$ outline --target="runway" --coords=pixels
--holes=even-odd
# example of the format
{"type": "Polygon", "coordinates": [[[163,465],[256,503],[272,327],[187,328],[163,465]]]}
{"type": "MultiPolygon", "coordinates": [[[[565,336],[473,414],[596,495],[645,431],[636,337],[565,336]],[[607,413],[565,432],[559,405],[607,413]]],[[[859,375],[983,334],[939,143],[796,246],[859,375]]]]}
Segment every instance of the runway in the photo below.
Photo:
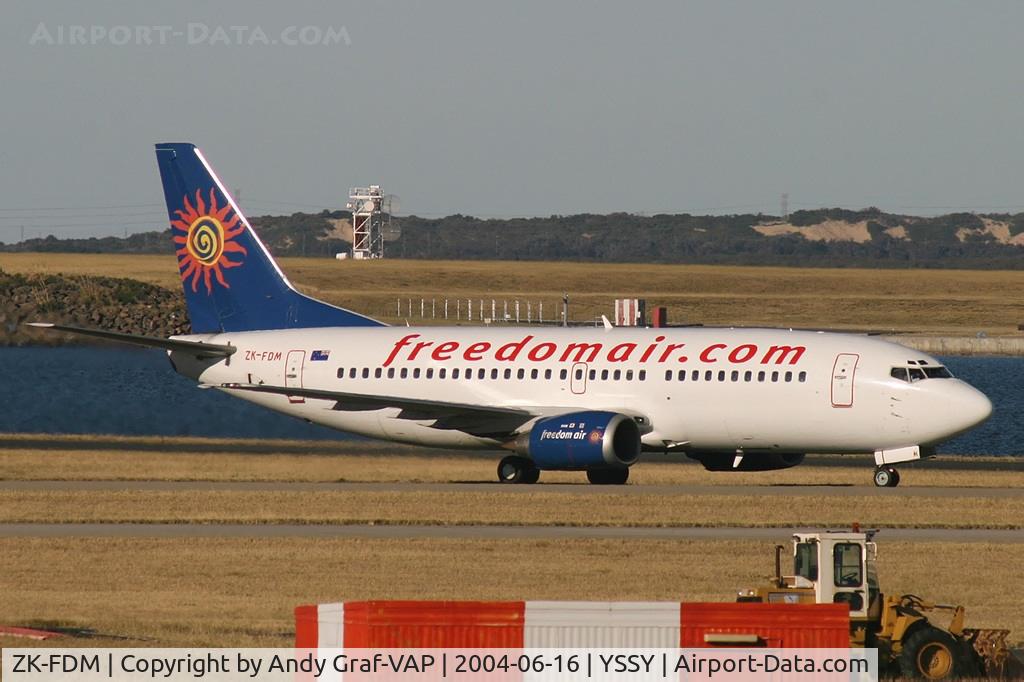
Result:
{"type": "MultiPolygon", "coordinates": [[[[349,538],[376,539],[473,539],[477,540],[558,539],[685,540],[786,540],[800,528],[720,527],[611,527],[464,525],[451,526],[429,525],[409,525],[255,524],[76,523],[60,524],[37,523],[0,524],[0,537],[39,538],[81,537],[134,538],[349,538]]],[[[891,541],[1017,543],[1024,543],[1024,529],[924,529],[894,528],[882,530],[881,537],[891,541]]]]}
{"type": "Polygon", "coordinates": [[[10,480],[0,482],[0,492],[13,491],[169,491],[304,492],[462,492],[504,494],[567,494],[587,496],[632,495],[696,496],[705,495],[792,497],[817,496],[837,496],[841,497],[864,496],[962,498],[1024,499],[1024,488],[906,486],[894,488],[879,488],[872,485],[715,485],[669,484],[611,486],[596,486],[585,483],[543,483],[536,485],[510,485],[493,482],[426,483],[402,482],[282,482],[226,481],[154,481],[10,480]]]}

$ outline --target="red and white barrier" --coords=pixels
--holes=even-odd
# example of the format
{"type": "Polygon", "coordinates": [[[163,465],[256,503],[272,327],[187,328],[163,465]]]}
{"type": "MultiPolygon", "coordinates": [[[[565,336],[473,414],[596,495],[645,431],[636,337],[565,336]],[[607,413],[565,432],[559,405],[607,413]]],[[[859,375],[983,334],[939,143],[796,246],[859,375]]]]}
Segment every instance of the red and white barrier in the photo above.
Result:
{"type": "Polygon", "coordinates": [[[682,603],[674,602],[552,602],[548,601],[506,602],[440,601],[367,601],[300,606],[295,609],[297,648],[687,648],[713,646],[735,634],[755,639],[757,645],[778,648],[845,648],[849,646],[849,610],[845,604],[682,603]]]}

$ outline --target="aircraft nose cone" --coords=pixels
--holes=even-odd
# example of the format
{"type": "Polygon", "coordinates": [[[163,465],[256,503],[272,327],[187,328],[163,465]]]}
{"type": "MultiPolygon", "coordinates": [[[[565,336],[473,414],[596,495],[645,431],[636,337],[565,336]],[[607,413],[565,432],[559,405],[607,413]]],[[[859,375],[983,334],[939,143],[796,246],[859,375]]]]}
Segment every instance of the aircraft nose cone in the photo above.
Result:
{"type": "Polygon", "coordinates": [[[964,430],[971,428],[987,420],[992,413],[993,409],[992,403],[986,395],[970,386],[965,386],[966,390],[962,398],[958,401],[957,408],[958,420],[962,422],[964,430]]]}

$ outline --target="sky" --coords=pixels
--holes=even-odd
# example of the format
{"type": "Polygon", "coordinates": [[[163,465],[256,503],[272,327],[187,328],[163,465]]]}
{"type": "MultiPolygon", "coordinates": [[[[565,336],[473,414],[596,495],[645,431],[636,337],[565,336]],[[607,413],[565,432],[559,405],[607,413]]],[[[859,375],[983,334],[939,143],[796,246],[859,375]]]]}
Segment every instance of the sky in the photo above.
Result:
{"type": "Polygon", "coordinates": [[[931,215],[954,211],[1024,211],[1024,75],[1019,54],[1024,2],[726,0],[611,3],[568,0],[498,2],[258,2],[4,1],[0,13],[0,242],[53,235],[83,237],[162,229],[166,220],[153,146],[158,141],[196,142],[249,216],[343,208],[350,186],[378,184],[401,198],[400,214],[500,217],[609,212],[778,213],[784,192],[791,210],[831,206],[931,215]]]}

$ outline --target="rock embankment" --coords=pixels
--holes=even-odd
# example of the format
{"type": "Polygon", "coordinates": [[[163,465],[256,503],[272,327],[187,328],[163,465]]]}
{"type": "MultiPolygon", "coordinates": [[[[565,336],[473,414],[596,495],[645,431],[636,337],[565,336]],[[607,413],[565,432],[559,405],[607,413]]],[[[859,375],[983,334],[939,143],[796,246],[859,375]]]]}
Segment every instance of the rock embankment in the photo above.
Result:
{"type": "Polygon", "coordinates": [[[162,337],[189,332],[189,323],[184,301],[180,293],[131,279],[85,276],[11,274],[0,271],[0,345],[55,345],[82,340],[68,335],[36,330],[24,324],[28,322],[52,322],[143,335],[162,337]]]}

